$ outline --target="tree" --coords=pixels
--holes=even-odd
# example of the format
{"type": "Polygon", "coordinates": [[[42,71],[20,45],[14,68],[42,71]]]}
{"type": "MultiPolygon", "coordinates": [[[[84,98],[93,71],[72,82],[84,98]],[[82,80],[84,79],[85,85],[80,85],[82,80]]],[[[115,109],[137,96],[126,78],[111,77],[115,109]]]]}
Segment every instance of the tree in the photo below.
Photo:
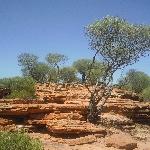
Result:
{"type": "Polygon", "coordinates": [[[27,53],[23,53],[19,55],[18,58],[18,63],[20,67],[21,65],[22,69],[21,69],[24,76],[31,76],[32,78],[33,74],[33,71],[32,73],[33,69],[34,67],[35,69],[35,66],[38,62],[38,57],[32,54],[27,53]]]}
{"type": "Polygon", "coordinates": [[[60,66],[61,64],[66,62],[68,60],[67,56],[66,56],[62,54],[54,53],[49,53],[46,57],[47,62],[52,66],[57,68],[59,73],[60,66]]]}
{"type": "Polygon", "coordinates": [[[141,56],[145,56],[150,49],[150,26],[141,25],[137,25],[131,24],[126,21],[125,20],[118,17],[112,17],[108,16],[103,19],[95,22],[91,24],[86,27],[86,34],[89,39],[89,43],[92,50],[94,50],[94,54],[91,66],[95,63],[95,60],[97,56],[103,63],[105,67],[105,70],[102,77],[95,85],[94,90],[91,90],[88,88],[91,94],[90,104],[89,105],[89,109],[88,120],[92,122],[96,122],[99,118],[99,115],[102,111],[103,106],[107,100],[110,94],[111,90],[110,84],[113,79],[113,75],[115,71],[124,67],[132,64],[136,62],[140,59],[141,56]],[[98,82],[100,81],[102,84],[100,89],[98,86],[98,82]]]}
{"type": "Polygon", "coordinates": [[[76,70],[72,67],[65,67],[61,69],[60,72],[60,79],[63,81],[61,82],[70,83],[77,81],[76,72],[76,70]]]}
{"type": "Polygon", "coordinates": [[[89,59],[80,59],[76,61],[73,63],[74,68],[76,68],[79,74],[80,73],[82,77],[82,83],[84,83],[86,79],[86,76],[89,70],[89,67],[91,63],[91,60],[89,59]]]}
{"type": "Polygon", "coordinates": [[[146,74],[144,72],[133,70],[135,69],[131,69],[127,72],[126,76],[119,81],[119,86],[126,89],[130,90],[137,93],[141,93],[143,90],[144,89],[148,87],[149,85],[150,87],[150,77],[146,74]]]}
{"type": "Polygon", "coordinates": [[[32,69],[32,74],[33,80],[34,78],[37,82],[41,83],[44,83],[48,81],[49,79],[50,72],[50,68],[47,64],[40,62],[35,65],[34,66],[32,69]]]}
{"type": "Polygon", "coordinates": [[[92,60],[90,59],[80,59],[76,61],[73,63],[74,69],[75,67],[80,75],[81,73],[82,79],[82,83],[86,83],[85,82],[87,78],[87,76],[91,76],[89,78],[91,82],[92,85],[97,79],[98,78],[101,76],[102,72],[102,63],[101,63],[97,61],[95,61],[95,65],[94,63],[91,69],[91,66],[92,60]],[[89,72],[90,70],[90,74],[89,72]]]}
{"type": "MultiPolygon", "coordinates": [[[[57,78],[58,78],[59,78],[60,70],[60,65],[64,63],[68,60],[67,56],[66,56],[62,54],[54,53],[50,53],[46,56],[46,60],[51,67],[57,68],[57,78]]],[[[59,79],[56,79],[58,80],[59,80],[59,79]]]]}

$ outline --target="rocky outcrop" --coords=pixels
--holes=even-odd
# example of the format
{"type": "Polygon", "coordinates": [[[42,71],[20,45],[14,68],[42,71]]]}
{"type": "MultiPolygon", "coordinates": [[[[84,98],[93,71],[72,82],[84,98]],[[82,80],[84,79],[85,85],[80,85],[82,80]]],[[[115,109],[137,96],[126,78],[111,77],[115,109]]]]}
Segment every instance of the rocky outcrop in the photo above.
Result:
{"type": "Polygon", "coordinates": [[[131,119],[135,122],[144,123],[149,125],[150,123],[150,103],[148,102],[141,102],[128,99],[112,98],[110,98],[107,102],[105,106],[104,107],[104,112],[111,112],[125,116],[130,119],[131,119]]]}
{"type": "Polygon", "coordinates": [[[111,127],[113,126],[114,127],[118,129],[126,130],[130,130],[135,128],[135,125],[133,121],[125,116],[113,113],[103,113],[101,116],[101,122],[104,126],[111,127]]]}
{"type": "MultiPolygon", "coordinates": [[[[103,111],[104,109],[104,113],[107,113],[112,112],[116,114],[122,115],[134,121],[134,122],[138,122],[148,124],[150,124],[150,103],[146,102],[140,102],[140,97],[135,93],[128,91],[115,88],[114,88],[109,99],[105,105],[103,111]]],[[[49,84],[37,84],[36,93],[39,99],[47,101],[52,103],[56,103],[78,105],[87,107],[89,103],[90,95],[87,88],[83,85],[79,84],[63,84],[59,85],[53,84],[47,85],[49,84]]],[[[93,89],[92,85],[90,88],[93,89]]],[[[130,126],[130,122],[128,125],[130,126]]]]}
{"type": "Polygon", "coordinates": [[[116,88],[114,88],[112,92],[110,97],[113,98],[127,99],[138,101],[140,101],[141,100],[139,96],[137,96],[139,95],[135,93],[130,91],[120,89],[116,88]]]}
{"type": "MultiPolygon", "coordinates": [[[[55,134],[65,133],[72,134],[80,134],[78,133],[87,134],[93,134],[93,133],[106,135],[106,131],[90,123],[87,123],[86,120],[88,104],[89,104],[90,94],[87,89],[84,85],[75,84],[71,85],[67,84],[58,85],[54,84],[36,84],[36,90],[37,100],[20,100],[16,99],[12,100],[8,100],[2,99],[0,102],[0,118],[5,119],[2,120],[0,125],[21,124],[25,126],[29,126],[33,128],[40,127],[44,127],[48,131],[55,134]]],[[[146,103],[133,100],[135,97],[131,99],[126,99],[129,97],[129,93],[125,92],[124,96],[119,95],[123,95],[123,91],[117,90],[115,88],[114,92],[105,105],[103,111],[101,118],[102,123],[106,125],[112,125],[118,128],[126,129],[130,129],[134,128],[134,122],[140,122],[148,124],[150,123],[150,103],[146,103]],[[125,95],[128,95],[127,98],[125,95]]]]}

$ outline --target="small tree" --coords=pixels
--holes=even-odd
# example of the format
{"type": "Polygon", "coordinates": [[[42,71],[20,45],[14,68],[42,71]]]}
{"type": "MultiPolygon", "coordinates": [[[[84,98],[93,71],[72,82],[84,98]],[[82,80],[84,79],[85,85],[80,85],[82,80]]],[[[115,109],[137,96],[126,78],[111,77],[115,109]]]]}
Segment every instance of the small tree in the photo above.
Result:
{"type": "Polygon", "coordinates": [[[95,61],[96,57],[102,61],[105,67],[105,70],[101,79],[97,81],[95,85],[94,89],[90,90],[90,88],[88,88],[91,94],[91,97],[89,107],[88,121],[95,123],[99,118],[99,114],[101,113],[103,106],[107,100],[109,96],[111,91],[110,84],[113,79],[113,75],[115,71],[124,67],[132,64],[138,61],[141,56],[145,56],[150,49],[150,26],[140,25],[129,24],[128,22],[118,17],[112,17],[108,16],[101,20],[99,20],[91,24],[86,27],[86,34],[89,39],[89,43],[92,50],[94,50],[95,54],[93,57],[93,62],[92,60],[91,68],[95,61]],[[103,83],[99,89],[98,85],[99,81],[103,83]]]}
{"type": "Polygon", "coordinates": [[[28,53],[23,53],[19,55],[18,58],[18,63],[20,67],[21,65],[22,69],[21,69],[24,76],[31,76],[32,78],[33,74],[33,71],[32,73],[33,69],[38,62],[38,57],[32,54],[28,53]]]}
{"type": "Polygon", "coordinates": [[[50,72],[50,68],[47,64],[40,62],[35,65],[34,66],[32,70],[32,74],[33,80],[34,78],[37,82],[41,83],[44,83],[48,81],[50,72]]]}
{"type": "Polygon", "coordinates": [[[68,60],[67,56],[66,56],[62,54],[54,53],[50,53],[46,56],[46,60],[51,67],[57,68],[57,78],[59,78],[60,70],[60,65],[64,63],[68,60]]]}
{"type": "Polygon", "coordinates": [[[65,67],[61,69],[60,72],[60,79],[61,79],[63,83],[71,83],[77,81],[76,72],[76,70],[72,67],[65,67]]]}

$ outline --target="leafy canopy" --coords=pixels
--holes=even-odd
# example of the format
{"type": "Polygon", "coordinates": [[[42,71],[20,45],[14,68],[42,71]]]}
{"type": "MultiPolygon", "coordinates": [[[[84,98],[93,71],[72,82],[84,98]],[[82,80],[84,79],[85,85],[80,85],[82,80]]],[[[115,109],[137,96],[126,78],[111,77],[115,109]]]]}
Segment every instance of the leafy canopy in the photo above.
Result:
{"type": "Polygon", "coordinates": [[[96,82],[96,80],[102,76],[103,69],[102,71],[103,66],[101,62],[96,61],[94,62],[96,63],[92,64],[92,60],[90,59],[80,59],[76,61],[73,63],[74,68],[77,68],[75,69],[79,72],[78,73],[82,75],[82,83],[84,79],[85,81],[88,75],[88,78],[91,84],[94,84],[92,83],[96,82]]]}
{"type": "Polygon", "coordinates": [[[61,69],[60,72],[60,78],[63,83],[69,83],[77,81],[76,72],[76,70],[72,67],[65,67],[61,69]]]}
{"type": "Polygon", "coordinates": [[[18,62],[19,66],[23,67],[22,68],[22,71],[24,76],[32,76],[32,71],[34,67],[38,62],[38,57],[32,54],[26,53],[21,53],[18,57],[18,62]]]}
{"type": "Polygon", "coordinates": [[[125,20],[118,17],[114,17],[108,16],[103,19],[97,21],[92,24],[88,25],[86,28],[86,35],[88,36],[91,48],[92,49],[96,51],[96,54],[100,55],[100,57],[107,66],[108,70],[111,70],[111,72],[115,72],[116,70],[126,66],[134,63],[138,61],[141,56],[145,56],[150,49],[150,26],[140,25],[131,24],[126,21],[125,20]]]}
{"type": "Polygon", "coordinates": [[[38,63],[33,67],[32,72],[32,76],[36,81],[40,83],[44,83],[48,81],[50,73],[50,68],[47,64],[40,62],[38,63]]]}
{"type": "Polygon", "coordinates": [[[97,88],[98,82],[99,81],[96,82],[95,87],[93,91],[90,91],[91,95],[89,106],[88,120],[94,123],[95,122],[99,119],[99,113],[102,112],[102,109],[104,105],[109,97],[111,93],[112,88],[108,85],[112,82],[113,78],[114,72],[124,67],[132,64],[138,61],[141,56],[145,56],[150,50],[150,26],[131,24],[126,21],[125,20],[118,17],[114,17],[108,16],[100,20],[99,20],[91,24],[86,27],[86,34],[89,40],[89,44],[92,50],[94,50],[94,54],[92,62],[95,63],[96,58],[102,62],[105,67],[104,72],[102,75],[102,78],[100,78],[100,83],[102,83],[103,89],[97,88]]]}
{"type": "Polygon", "coordinates": [[[62,63],[63,63],[69,59],[65,56],[66,55],[55,53],[49,53],[46,57],[47,62],[54,67],[56,67],[60,65],[62,63]]]}

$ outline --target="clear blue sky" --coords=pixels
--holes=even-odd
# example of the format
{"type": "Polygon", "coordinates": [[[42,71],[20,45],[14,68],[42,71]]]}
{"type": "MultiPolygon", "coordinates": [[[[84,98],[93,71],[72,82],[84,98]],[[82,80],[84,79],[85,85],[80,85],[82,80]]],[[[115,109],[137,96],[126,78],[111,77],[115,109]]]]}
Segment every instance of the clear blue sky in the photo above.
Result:
{"type": "MultiPolygon", "coordinates": [[[[0,0],[0,78],[21,75],[20,68],[17,62],[17,57],[20,53],[25,52],[33,53],[41,58],[41,62],[48,52],[55,52],[62,53],[68,56],[70,59],[69,63],[80,58],[90,58],[92,57],[90,49],[89,50],[88,42],[84,35],[84,26],[88,25],[96,20],[106,16],[106,15],[117,16],[122,17],[126,19],[131,23],[150,24],[150,0],[0,0]]],[[[142,71],[147,72],[150,76],[150,58],[147,57],[143,59],[135,65],[129,68],[135,68],[142,71]]],[[[116,75],[116,77],[119,77],[119,71],[116,75]]]]}

